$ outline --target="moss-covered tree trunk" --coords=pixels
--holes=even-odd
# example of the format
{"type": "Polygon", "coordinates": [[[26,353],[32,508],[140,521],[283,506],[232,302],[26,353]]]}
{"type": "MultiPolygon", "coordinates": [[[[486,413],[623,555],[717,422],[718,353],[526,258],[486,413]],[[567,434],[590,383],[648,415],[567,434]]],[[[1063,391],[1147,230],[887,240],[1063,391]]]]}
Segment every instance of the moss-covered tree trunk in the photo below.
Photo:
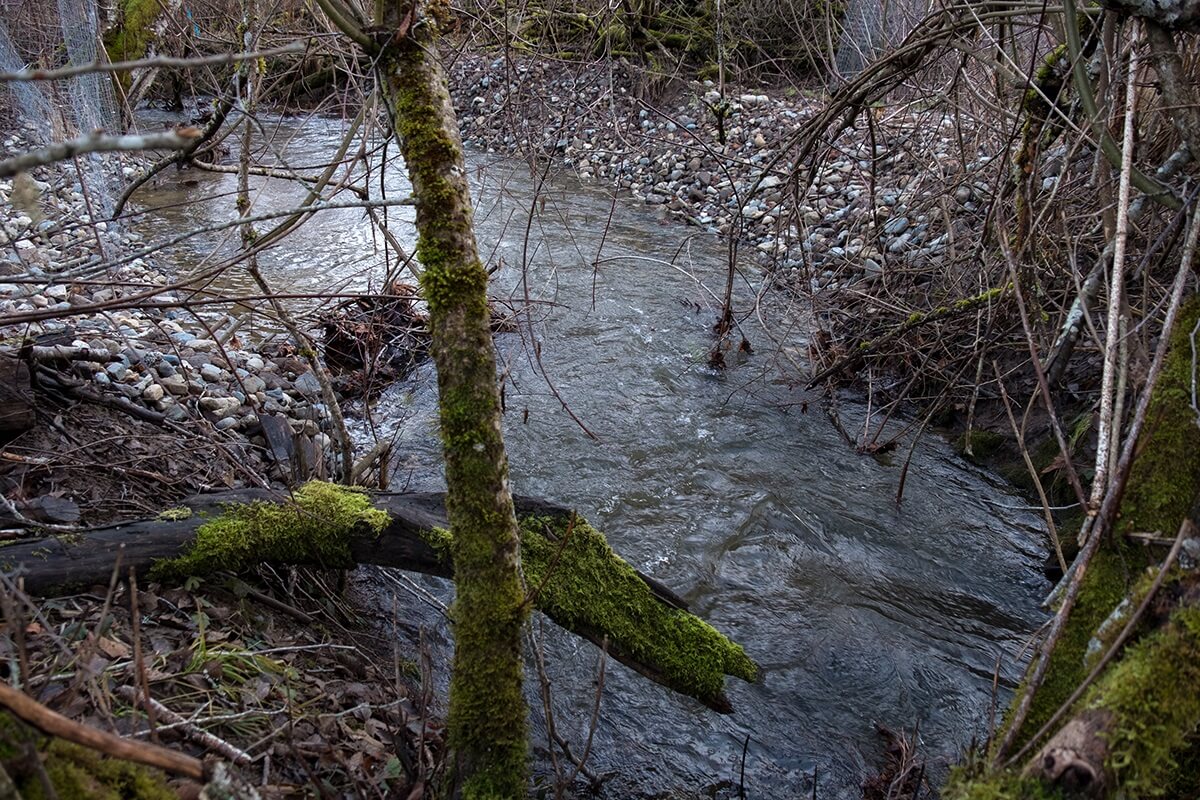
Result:
{"type": "Polygon", "coordinates": [[[450,741],[464,797],[512,798],[526,794],[526,708],[522,692],[521,630],[528,614],[519,569],[519,533],[509,487],[487,295],[488,277],[478,254],[461,141],[445,75],[438,59],[437,27],[445,9],[420,3],[415,10],[402,0],[389,0],[384,7],[383,29],[392,33],[380,60],[384,89],[416,199],[417,255],[425,269],[420,282],[430,311],[431,349],[438,376],[440,422],[447,484],[447,502],[457,594],[453,615],[456,643],[449,707],[450,741]]]}
{"type": "MultiPolygon", "coordinates": [[[[1144,620],[1131,643],[1099,674],[1089,691],[1071,705],[1069,713],[1008,769],[992,770],[981,762],[954,775],[942,795],[950,800],[971,800],[1061,796],[1060,792],[1082,792],[1091,797],[1195,796],[1175,793],[1168,788],[1183,777],[1179,763],[1191,763],[1199,748],[1194,737],[1200,722],[1200,703],[1195,685],[1200,676],[1200,579],[1194,573],[1170,575],[1155,604],[1154,620],[1144,620]]],[[[1139,605],[1138,594],[1147,588],[1143,575],[1163,555],[1129,543],[1128,533],[1153,533],[1171,539],[1186,521],[1185,537],[1193,536],[1200,517],[1200,425],[1191,404],[1193,377],[1192,332],[1200,322],[1200,297],[1194,297],[1179,311],[1165,365],[1154,390],[1114,534],[1104,540],[1085,574],[1076,603],[1050,659],[1044,682],[1033,696],[1028,716],[1012,738],[1017,746],[1026,745],[1085,680],[1102,651],[1107,650],[1127,620],[1117,609],[1132,594],[1130,609],[1139,605]]]]}
{"type": "MultiPolygon", "coordinates": [[[[117,5],[117,15],[104,35],[103,41],[107,56],[112,61],[135,61],[154,55],[157,43],[166,33],[168,23],[181,6],[181,0],[122,0],[117,5]]],[[[114,79],[124,98],[127,111],[131,112],[150,90],[158,74],[158,67],[145,67],[114,75],[114,79]]]]}

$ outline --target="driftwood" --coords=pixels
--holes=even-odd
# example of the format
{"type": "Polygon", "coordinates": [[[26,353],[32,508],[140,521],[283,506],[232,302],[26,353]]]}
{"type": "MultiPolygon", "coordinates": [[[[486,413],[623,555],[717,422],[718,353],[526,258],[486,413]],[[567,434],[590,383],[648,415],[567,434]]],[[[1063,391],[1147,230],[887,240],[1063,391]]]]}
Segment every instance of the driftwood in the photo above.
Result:
{"type": "MultiPolygon", "coordinates": [[[[251,489],[197,496],[181,504],[193,512],[185,519],[177,519],[183,514],[168,514],[162,518],[122,523],[76,534],[23,541],[0,548],[0,569],[17,574],[27,592],[42,596],[108,582],[119,557],[122,570],[131,568],[144,575],[156,561],[177,557],[189,549],[199,528],[231,504],[286,501],[286,496],[264,490],[251,489]]],[[[442,493],[436,493],[373,494],[373,506],[387,512],[391,521],[379,536],[353,536],[348,545],[354,562],[401,569],[446,578],[454,577],[449,554],[430,545],[422,535],[436,528],[448,528],[442,493]]],[[[627,652],[605,632],[572,620],[555,619],[554,610],[541,609],[559,625],[605,649],[609,655],[645,677],[668,688],[689,695],[721,713],[732,713],[732,706],[724,693],[704,697],[672,683],[661,665],[627,652]]],[[[514,497],[518,517],[532,516],[566,519],[572,516],[571,510],[536,498],[514,497]]],[[[686,602],[664,585],[640,572],[636,573],[662,607],[687,611],[686,602]]]]}

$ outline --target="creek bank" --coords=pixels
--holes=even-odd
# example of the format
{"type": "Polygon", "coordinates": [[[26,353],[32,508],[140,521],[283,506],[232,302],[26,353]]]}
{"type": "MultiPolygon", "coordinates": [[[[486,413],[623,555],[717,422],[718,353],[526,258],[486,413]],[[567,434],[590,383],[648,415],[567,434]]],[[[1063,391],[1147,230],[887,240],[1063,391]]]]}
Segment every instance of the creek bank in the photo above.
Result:
{"type": "Polygon", "coordinates": [[[797,202],[791,137],[828,99],[820,91],[732,89],[722,95],[712,80],[682,83],[659,98],[646,99],[642,85],[618,67],[468,53],[456,56],[451,69],[452,90],[465,142],[492,152],[546,156],[584,179],[610,184],[633,198],[717,235],[726,236],[744,221],[741,242],[753,250],[755,260],[785,287],[800,292],[835,291],[879,280],[885,272],[913,266],[935,267],[956,255],[956,243],[978,226],[994,190],[988,172],[995,172],[995,154],[961,148],[953,126],[970,123],[944,116],[934,124],[916,110],[901,112],[873,134],[851,128],[830,144],[811,177],[803,167],[798,174],[813,185],[797,202]]]}
{"type": "MultiPolygon", "coordinates": [[[[252,484],[258,475],[280,488],[308,477],[331,474],[329,414],[315,377],[292,343],[240,341],[238,316],[220,319],[186,308],[189,289],[166,290],[142,307],[121,307],[143,293],[168,287],[174,279],[152,256],[136,256],[147,244],[138,232],[116,223],[92,219],[98,187],[85,187],[72,169],[60,163],[0,183],[0,329],[7,362],[20,358],[34,366],[33,381],[38,393],[51,390],[74,399],[86,396],[162,427],[180,426],[223,442],[242,442],[237,458],[247,458],[224,484],[228,489],[252,484]],[[46,319],[3,323],[40,312],[46,319]],[[153,302],[179,303],[178,307],[154,307],[153,302]]],[[[106,157],[102,165],[115,181],[136,177],[142,168],[134,158],[106,157]]],[[[37,146],[34,132],[26,129],[8,133],[2,140],[5,155],[37,146]]],[[[200,484],[183,487],[194,492],[211,487],[200,484]]]]}

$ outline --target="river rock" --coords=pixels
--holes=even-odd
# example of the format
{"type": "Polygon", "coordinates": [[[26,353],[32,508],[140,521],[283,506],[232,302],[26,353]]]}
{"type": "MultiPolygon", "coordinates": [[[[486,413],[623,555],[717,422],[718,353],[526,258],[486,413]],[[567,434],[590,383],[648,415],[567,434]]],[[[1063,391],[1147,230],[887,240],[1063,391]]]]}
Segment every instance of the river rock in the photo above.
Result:
{"type": "Polygon", "coordinates": [[[189,390],[188,382],[181,376],[177,374],[162,376],[159,381],[160,385],[173,395],[182,396],[188,394],[189,390]]]}
{"type": "Polygon", "coordinates": [[[293,383],[296,390],[310,397],[315,397],[319,395],[321,390],[320,384],[316,377],[310,372],[305,372],[297,377],[293,383]]]}
{"type": "Polygon", "coordinates": [[[228,397],[214,397],[210,396],[200,398],[199,402],[199,406],[202,410],[210,412],[219,419],[227,417],[231,415],[239,408],[241,404],[236,398],[228,397]]]}

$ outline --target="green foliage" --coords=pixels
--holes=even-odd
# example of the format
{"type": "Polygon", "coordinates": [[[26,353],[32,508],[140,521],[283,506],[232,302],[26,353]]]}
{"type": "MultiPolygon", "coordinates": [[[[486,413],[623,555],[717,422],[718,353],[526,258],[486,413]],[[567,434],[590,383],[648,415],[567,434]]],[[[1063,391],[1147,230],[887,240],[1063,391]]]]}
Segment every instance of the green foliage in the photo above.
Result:
{"type": "Polygon", "coordinates": [[[380,534],[390,521],[387,513],[372,506],[369,496],[363,491],[319,481],[311,481],[294,492],[291,502],[283,503],[260,502],[228,506],[222,514],[199,528],[192,549],[178,558],[160,562],[152,569],[152,577],[159,580],[177,580],[185,577],[206,575],[218,570],[239,571],[262,561],[275,560],[291,563],[312,563],[330,567],[348,567],[353,565],[349,550],[350,537],[367,533],[380,534]]]}
{"type": "Polygon", "coordinates": [[[1122,658],[1091,691],[1086,701],[1087,707],[1105,709],[1113,714],[1113,727],[1108,737],[1109,754],[1107,764],[1123,794],[1129,797],[1161,797],[1176,764],[1176,756],[1187,748],[1188,739],[1200,723],[1200,609],[1186,607],[1176,611],[1167,626],[1128,649],[1122,658]]]}
{"type": "Polygon", "coordinates": [[[58,800],[174,800],[176,794],[168,787],[162,774],[156,770],[137,764],[101,756],[94,751],[57,739],[45,737],[24,725],[7,712],[0,711],[0,761],[15,784],[20,797],[26,800],[47,800],[47,794],[41,780],[23,756],[23,746],[33,745],[41,756],[44,768],[58,800]]]}
{"type": "Polygon", "coordinates": [[[534,517],[522,522],[522,562],[529,591],[537,592],[537,606],[559,623],[577,630],[606,634],[611,642],[637,659],[659,669],[673,688],[704,700],[713,700],[723,691],[725,675],[733,675],[752,682],[757,677],[757,667],[741,648],[696,616],[658,601],[632,567],[611,550],[602,534],[578,516],[572,525],[567,519],[534,517]],[[543,535],[549,529],[558,542],[543,535]]]}

